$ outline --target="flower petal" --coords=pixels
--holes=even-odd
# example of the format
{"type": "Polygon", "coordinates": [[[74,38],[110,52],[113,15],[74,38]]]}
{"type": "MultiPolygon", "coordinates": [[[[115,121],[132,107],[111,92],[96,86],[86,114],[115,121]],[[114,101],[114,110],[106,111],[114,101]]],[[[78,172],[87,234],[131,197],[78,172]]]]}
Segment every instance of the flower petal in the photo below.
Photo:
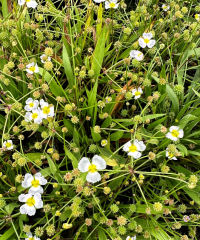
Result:
{"type": "Polygon", "coordinates": [[[91,164],[88,158],[84,157],[79,161],[78,165],[78,169],[82,172],[87,172],[90,165],[91,164]]]}
{"type": "Polygon", "coordinates": [[[141,157],[142,156],[141,152],[136,151],[134,152],[129,152],[128,155],[134,157],[132,158],[137,159],[141,157]]]}
{"type": "Polygon", "coordinates": [[[105,160],[101,157],[97,155],[96,155],[92,158],[92,162],[95,166],[96,164],[96,166],[98,170],[102,170],[106,168],[106,164],[105,160]]]}
{"type": "Polygon", "coordinates": [[[88,182],[95,183],[101,180],[101,176],[98,172],[94,172],[94,173],[89,172],[86,177],[86,179],[88,182]]]}
{"type": "Polygon", "coordinates": [[[149,33],[143,33],[143,38],[145,39],[149,39],[150,40],[153,36],[151,32],[149,33]]]}
{"type": "Polygon", "coordinates": [[[128,152],[129,150],[130,145],[131,147],[131,141],[127,142],[123,147],[123,151],[128,152]]]}
{"type": "Polygon", "coordinates": [[[31,181],[34,179],[32,175],[28,173],[24,175],[26,176],[25,177],[23,181],[22,182],[22,187],[27,188],[31,186],[31,181]]]}
{"type": "Polygon", "coordinates": [[[147,43],[148,48],[152,48],[156,43],[156,41],[154,40],[150,40],[149,43],[147,43]]]}
{"type": "Polygon", "coordinates": [[[145,48],[147,46],[145,42],[144,43],[144,39],[140,37],[138,41],[140,47],[145,48]]]}

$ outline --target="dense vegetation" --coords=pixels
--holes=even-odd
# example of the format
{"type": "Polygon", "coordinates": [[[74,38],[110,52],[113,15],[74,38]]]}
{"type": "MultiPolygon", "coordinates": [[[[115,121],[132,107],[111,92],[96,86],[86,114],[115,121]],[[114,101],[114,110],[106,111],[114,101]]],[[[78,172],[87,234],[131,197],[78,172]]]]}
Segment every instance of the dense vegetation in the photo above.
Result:
{"type": "Polygon", "coordinates": [[[200,189],[199,179],[200,165],[200,99],[200,5],[198,1],[170,0],[163,1],[151,0],[128,1],[106,0],[55,1],[47,0],[1,0],[0,37],[0,123],[1,141],[0,162],[0,240],[54,240],[75,239],[92,240],[96,239],[131,240],[183,240],[200,239],[199,219],[200,189]]]}

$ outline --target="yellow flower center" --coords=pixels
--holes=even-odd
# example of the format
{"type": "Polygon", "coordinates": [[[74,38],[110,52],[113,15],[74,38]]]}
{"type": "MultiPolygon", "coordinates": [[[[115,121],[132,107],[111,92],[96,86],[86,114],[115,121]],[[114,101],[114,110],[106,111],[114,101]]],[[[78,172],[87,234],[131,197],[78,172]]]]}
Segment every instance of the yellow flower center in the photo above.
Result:
{"type": "Polygon", "coordinates": [[[195,18],[196,20],[200,20],[200,18],[199,14],[195,14],[195,18]]]}
{"type": "Polygon", "coordinates": [[[89,172],[93,173],[97,171],[96,165],[95,164],[91,164],[89,167],[89,172]]]}
{"type": "Polygon", "coordinates": [[[173,158],[174,157],[173,153],[169,153],[168,152],[169,158],[173,158]]]}
{"type": "Polygon", "coordinates": [[[34,197],[30,197],[32,198],[28,198],[26,202],[26,204],[30,207],[34,206],[35,205],[35,201],[34,197]]]}
{"type": "Polygon", "coordinates": [[[131,145],[129,148],[129,152],[136,152],[137,151],[137,147],[135,145],[131,145]]]}
{"type": "MultiPolygon", "coordinates": [[[[35,72],[35,66],[31,66],[29,69],[30,71],[35,72]]],[[[28,0],[28,1],[29,1],[30,0],[28,0]]]]}
{"type": "Polygon", "coordinates": [[[163,6],[163,9],[166,10],[167,8],[167,6],[163,6]]]}
{"type": "Polygon", "coordinates": [[[28,105],[32,108],[34,105],[33,101],[32,103],[31,103],[28,105]]]}
{"type": "Polygon", "coordinates": [[[43,107],[42,111],[44,112],[42,113],[48,115],[50,112],[50,107],[46,106],[44,107],[43,107]]]}
{"type": "Polygon", "coordinates": [[[111,4],[110,2],[110,8],[114,8],[116,5],[116,4],[112,2],[111,4]]]}
{"type": "Polygon", "coordinates": [[[136,91],[135,94],[135,96],[140,96],[142,94],[138,91],[136,91]]]}
{"type": "Polygon", "coordinates": [[[138,56],[139,58],[142,54],[143,53],[138,53],[137,57],[138,56]]]}
{"type": "Polygon", "coordinates": [[[31,181],[32,186],[36,188],[39,186],[40,186],[39,180],[35,179],[31,181]]]}
{"type": "Polygon", "coordinates": [[[34,240],[34,237],[30,237],[30,238],[27,239],[29,240],[34,240]]]}
{"type": "Polygon", "coordinates": [[[147,45],[150,41],[148,38],[145,38],[144,41],[147,45]]]}
{"type": "Polygon", "coordinates": [[[172,136],[177,138],[179,135],[179,131],[177,130],[172,130],[171,135],[172,133],[172,136]]]}
{"type": "Polygon", "coordinates": [[[38,114],[37,113],[33,113],[32,115],[32,119],[36,119],[38,116],[38,114]]]}
{"type": "Polygon", "coordinates": [[[13,145],[9,142],[6,143],[6,148],[9,148],[13,145]]]}

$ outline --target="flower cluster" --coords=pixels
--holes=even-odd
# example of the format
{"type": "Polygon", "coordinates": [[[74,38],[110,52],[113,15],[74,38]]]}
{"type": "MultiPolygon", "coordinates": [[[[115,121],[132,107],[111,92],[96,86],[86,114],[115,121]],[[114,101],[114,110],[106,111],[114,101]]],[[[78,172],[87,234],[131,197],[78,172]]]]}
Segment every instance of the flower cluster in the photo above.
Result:
{"type": "Polygon", "coordinates": [[[23,108],[27,111],[25,115],[25,121],[29,122],[33,121],[33,122],[38,124],[42,123],[42,120],[45,119],[49,118],[54,116],[54,106],[49,104],[42,99],[40,101],[36,100],[31,99],[33,98],[28,98],[26,101],[26,106],[23,108]]]}
{"type": "Polygon", "coordinates": [[[30,216],[31,216],[35,215],[36,211],[36,209],[39,209],[43,207],[43,202],[41,198],[41,193],[42,195],[43,191],[42,185],[46,185],[47,181],[41,174],[42,173],[36,173],[33,177],[31,174],[28,173],[24,175],[26,176],[22,182],[22,187],[25,188],[29,188],[28,194],[20,194],[18,198],[20,202],[21,202],[25,203],[20,207],[20,213],[22,214],[26,214],[30,216]]]}

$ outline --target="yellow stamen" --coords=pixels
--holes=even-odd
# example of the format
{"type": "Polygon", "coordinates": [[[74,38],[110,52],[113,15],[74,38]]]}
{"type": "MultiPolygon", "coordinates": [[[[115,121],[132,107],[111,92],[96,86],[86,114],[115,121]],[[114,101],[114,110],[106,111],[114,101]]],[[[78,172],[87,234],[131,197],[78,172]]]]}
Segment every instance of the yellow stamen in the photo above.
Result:
{"type": "Polygon", "coordinates": [[[135,92],[135,96],[140,96],[141,94],[141,92],[137,91],[135,92]]]}
{"type": "Polygon", "coordinates": [[[129,148],[129,152],[136,152],[137,151],[137,147],[135,145],[131,145],[129,148]]]}
{"type": "Polygon", "coordinates": [[[31,103],[28,105],[32,108],[34,105],[33,101],[32,103],[31,103]]]}
{"type": "Polygon", "coordinates": [[[144,41],[147,45],[150,41],[149,39],[145,38],[144,41]]]}
{"type": "Polygon", "coordinates": [[[30,2],[32,0],[26,0],[26,2],[30,2]]]}
{"type": "Polygon", "coordinates": [[[110,3],[110,8],[115,8],[116,4],[114,3],[110,3]]]}
{"type": "Polygon", "coordinates": [[[35,201],[34,197],[30,197],[32,198],[28,198],[26,202],[26,204],[30,207],[34,206],[35,205],[35,201]]]}
{"type": "Polygon", "coordinates": [[[29,69],[30,71],[35,72],[35,66],[31,66],[29,69]]]}
{"type": "Polygon", "coordinates": [[[36,188],[39,186],[40,186],[39,180],[35,179],[31,181],[32,186],[36,188]]]}
{"type": "Polygon", "coordinates": [[[179,131],[177,130],[172,130],[171,135],[172,133],[172,136],[177,138],[179,135],[179,131]]]}
{"type": "Polygon", "coordinates": [[[169,158],[173,158],[174,157],[173,153],[169,153],[168,152],[169,158]]]}
{"type": "Polygon", "coordinates": [[[43,107],[42,111],[44,112],[42,113],[48,115],[50,112],[50,107],[46,106],[44,107],[43,107]]]}
{"type": "Polygon", "coordinates": [[[37,113],[33,113],[32,115],[32,119],[36,119],[38,116],[38,114],[37,113]]]}
{"type": "Polygon", "coordinates": [[[95,164],[91,164],[89,167],[89,172],[93,173],[97,171],[96,165],[95,164]]]}
{"type": "Polygon", "coordinates": [[[6,143],[6,148],[9,148],[13,145],[9,142],[6,143]]]}

